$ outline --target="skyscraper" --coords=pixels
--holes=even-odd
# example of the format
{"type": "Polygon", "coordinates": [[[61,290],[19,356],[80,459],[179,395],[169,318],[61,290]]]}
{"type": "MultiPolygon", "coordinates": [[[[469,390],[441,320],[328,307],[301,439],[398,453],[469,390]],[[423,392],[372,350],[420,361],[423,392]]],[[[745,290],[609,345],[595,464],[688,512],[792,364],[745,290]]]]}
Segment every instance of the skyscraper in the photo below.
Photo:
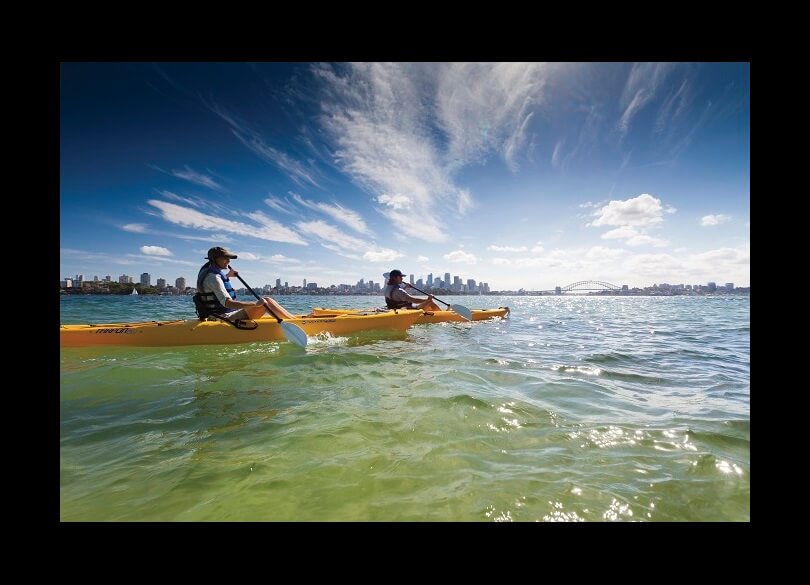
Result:
{"type": "Polygon", "coordinates": [[[181,292],[185,291],[186,285],[186,280],[185,278],[181,276],[176,279],[175,284],[176,288],[181,292]]]}
{"type": "Polygon", "coordinates": [[[148,273],[142,273],[140,278],[140,282],[142,286],[151,286],[151,275],[148,273]]]}

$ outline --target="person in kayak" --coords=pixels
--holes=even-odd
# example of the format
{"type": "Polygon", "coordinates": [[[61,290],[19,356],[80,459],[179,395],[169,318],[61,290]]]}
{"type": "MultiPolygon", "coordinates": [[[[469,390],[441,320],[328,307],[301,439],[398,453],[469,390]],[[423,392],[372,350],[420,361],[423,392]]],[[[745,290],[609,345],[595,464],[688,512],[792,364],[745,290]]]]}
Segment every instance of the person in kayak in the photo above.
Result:
{"type": "Polygon", "coordinates": [[[395,269],[390,272],[387,286],[383,290],[385,297],[386,304],[389,309],[410,308],[416,308],[428,311],[436,311],[441,310],[439,306],[433,302],[433,296],[429,295],[426,299],[412,296],[399,286],[404,284],[405,289],[412,287],[409,283],[403,283],[403,273],[399,270],[395,269]]]}
{"type": "MultiPolygon", "coordinates": [[[[238,272],[229,267],[230,260],[238,257],[224,247],[214,247],[208,250],[207,261],[200,269],[197,279],[197,293],[194,300],[200,320],[213,315],[232,321],[248,319],[257,319],[268,313],[263,301],[248,302],[236,301],[236,293],[228,279],[233,276],[238,276],[238,272]]],[[[295,317],[269,296],[263,298],[278,316],[287,319],[295,317]]]]}

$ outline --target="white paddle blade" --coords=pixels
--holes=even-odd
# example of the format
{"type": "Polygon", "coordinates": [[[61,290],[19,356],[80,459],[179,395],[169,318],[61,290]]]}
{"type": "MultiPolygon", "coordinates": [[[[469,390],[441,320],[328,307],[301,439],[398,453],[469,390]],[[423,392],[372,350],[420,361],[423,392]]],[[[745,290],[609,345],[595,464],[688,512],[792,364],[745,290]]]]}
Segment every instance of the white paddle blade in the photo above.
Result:
{"type": "Polygon", "coordinates": [[[283,321],[280,324],[284,335],[289,341],[303,347],[307,346],[308,337],[305,331],[297,325],[283,321]]]}
{"type": "Polygon", "coordinates": [[[468,321],[472,321],[472,313],[470,309],[464,306],[456,304],[450,305],[451,309],[458,314],[468,321]]]}
{"type": "Polygon", "coordinates": [[[387,281],[389,279],[390,275],[390,273],[388,272],[386,272],[382,274],[383,278],[387,281]]]}

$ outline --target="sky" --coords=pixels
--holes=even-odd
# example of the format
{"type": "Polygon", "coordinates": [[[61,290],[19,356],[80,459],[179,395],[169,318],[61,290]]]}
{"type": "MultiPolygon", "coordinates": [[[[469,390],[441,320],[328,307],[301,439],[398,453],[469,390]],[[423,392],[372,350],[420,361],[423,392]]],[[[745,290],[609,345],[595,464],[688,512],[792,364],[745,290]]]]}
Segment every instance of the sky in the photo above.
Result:
{"type": "Polygon", "coordinates": [[[238,255],[233,265],[250,285],[315,282],[320,286],[382,280],[382,274],[396,268],[417,279],[446,274],[488,283],[491,290],[547,290],[587,279],[643,287],[657,283],[750,285],[750,64],[736,63],[62,63],[60,75],[60,279],[82,273],[87,278],[148,273],[171,284],[182,275],[191,287],[210,247],[223,245],[238,255]]]}

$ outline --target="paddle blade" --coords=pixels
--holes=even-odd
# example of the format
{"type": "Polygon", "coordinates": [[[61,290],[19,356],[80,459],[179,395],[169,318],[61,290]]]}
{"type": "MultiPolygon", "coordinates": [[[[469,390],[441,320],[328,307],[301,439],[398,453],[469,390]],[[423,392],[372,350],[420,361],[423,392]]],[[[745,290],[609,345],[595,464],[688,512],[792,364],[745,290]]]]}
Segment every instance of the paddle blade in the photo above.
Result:
{"type": "Polygon", "coordinates": [[[280,324],[284,336],[291,342],[303,347],[307,346],[308,337],[305,331],[297,325],[283,321],[280,324]]]}
{"type": "Polygon", "coordinates": [[[470,309],[464,306],[456,304],[450,305],[451,309],[458,314],[468,321],[472,321],[472,313],[470,309]]]}

